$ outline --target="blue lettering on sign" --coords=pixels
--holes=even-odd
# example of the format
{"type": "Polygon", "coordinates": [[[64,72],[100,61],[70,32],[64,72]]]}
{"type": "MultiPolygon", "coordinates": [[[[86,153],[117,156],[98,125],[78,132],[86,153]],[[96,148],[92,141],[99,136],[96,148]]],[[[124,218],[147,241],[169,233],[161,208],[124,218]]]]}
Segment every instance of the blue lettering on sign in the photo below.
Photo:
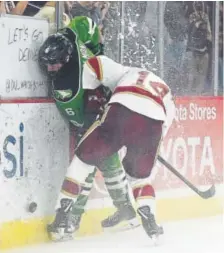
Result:
{"type": "MultiPolygon", "coordinates": [[[[20,176],[22,177],[24,175],[23,162],[23,153],[24,155],[23,148],[23,137],[21,134],[20,139],[20,176]]],[[[24,129],[24,124],[22,123],[20,123],[20,132],[23,133],[24,129]]]]}
{"type": "MultiPolygon", "coordinates": [[[[6,178],[11,178],[15,176],[17,171],[18,165],[16,156],[8,151],[8,146],[9,144],[16,145],[17,141],[15,136],[9,135],[5,138],[3,145],[3,153],[6,159],[12,163],[12,167],[11,169],[9,168],[4,169],[3,172],[6,178]]],[[[19,168],[20,172],[19,175],[20,177],[24,176],[23,158],[24,152],[24,137],[21,135],[19,138],[19,168]]],[[[19,127],[20,133],[23,133],[24,129],[24,124],[22,123],[20,123],[19,127]]]]}

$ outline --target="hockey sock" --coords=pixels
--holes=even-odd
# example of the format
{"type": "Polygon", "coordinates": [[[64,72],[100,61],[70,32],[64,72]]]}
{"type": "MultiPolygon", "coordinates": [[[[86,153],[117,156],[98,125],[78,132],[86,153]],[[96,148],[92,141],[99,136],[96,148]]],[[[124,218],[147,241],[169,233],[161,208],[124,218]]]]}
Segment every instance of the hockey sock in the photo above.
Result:
{"type": "Polygon", "coordinates": [[[72,213],[75,215],[78,214],[78,215],[83,213],[85,210],[86,205],[92,188],[93,187],[93,183],[96,173],[97,169],[96,169],[91,173],[89,174],[85,181],[85,182],[81,188],[80,194],[78,196],[75,201],[72,209],[72,213]]]}
{"type": "Polygon", "coordinates": [[[155,214],[155,192],[153,186],[149,184],[145,184],[143,185],[134,187],[133,190],[133,194],[137,204],[138,209],[139,208],[143,206],[149,206],[151,211],[151,213],[155,214]]]}
{"type": "Polygon", "coordinates": [[[67,171],[61,190],[56,208],[56,209],[60,207],[60,200],[64,198],[68,198],[73,200],[74,202],[72,210],[72,213],[76,215],[81,215],[84,211],[85,206],[88,199],[88,197],[92,187],[94,178],[96,173],[96,169],[92,166],[84,163],[76,156],[75,156],[67,170],[67,171]]]}
{"type": "Polygon", "coordinates": [[[150,183],[150,178],[140,179],[138,179],[128,176],[128,180],[130,183],[132,189],[133,195],[137,205],[137,208],[144,206],[149,206],[152,213],[155,214],[156,209],[155,200],[155,192],[153,187],[150,183]]]}
{"type": "Polygon", "coordinates": [[[104,178],[106,187],[112,199],[115,206],[118,207],[122,204],[126,203],[131,201],[130,200],[128,190],[128,182],[122,165],[120,161],[118,153],[115,153],[102,164],[100,169],[104,178]]]}

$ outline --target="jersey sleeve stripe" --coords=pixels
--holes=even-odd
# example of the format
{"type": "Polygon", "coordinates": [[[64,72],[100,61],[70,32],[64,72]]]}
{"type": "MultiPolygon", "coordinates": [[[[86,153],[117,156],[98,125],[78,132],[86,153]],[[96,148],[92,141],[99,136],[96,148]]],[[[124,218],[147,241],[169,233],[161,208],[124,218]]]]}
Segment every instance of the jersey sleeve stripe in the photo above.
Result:
{"type": "Polygon", "coordinates": [[[87,62],[87,64],[94,73],[96,73],[98,80],[101,81],[103,80],[103,74],[101,60],[97,57],[92,57],[94,58],[90,58],[87,62]]]}
{"type": "Polygon", "coordinates": [[[138,87],[132,86],[117,86],[113,94],[120,93],[130,93],[139,96],[144,96],[144,97],[152,100],[156,102],[156,104],[160,105],[163,109],[166,114],[166,110],[163,102],[161,98],[152,94],[151,92],[145,90],[138,87]]]}

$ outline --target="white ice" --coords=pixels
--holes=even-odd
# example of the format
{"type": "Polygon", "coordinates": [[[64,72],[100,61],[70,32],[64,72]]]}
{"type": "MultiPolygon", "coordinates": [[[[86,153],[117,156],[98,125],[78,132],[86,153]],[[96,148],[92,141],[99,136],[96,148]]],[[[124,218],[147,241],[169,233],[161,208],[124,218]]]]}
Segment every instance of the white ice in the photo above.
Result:
{"type": "Polygon", "coordinates": [[[36,246],[5,251],[8,253],[113,253],[158,253],[224,253],[224,223],[223,216],[209,217],[211,218],[188,220],[169,223],[164,223],[163,225],[165,233],[159,245],[155,246],[149,238],[145,234],[141,227],[124,232],[102,234],[97,236],[77,238],[76,240],[67,242],[53,243],[48,243],[36,246]]]}

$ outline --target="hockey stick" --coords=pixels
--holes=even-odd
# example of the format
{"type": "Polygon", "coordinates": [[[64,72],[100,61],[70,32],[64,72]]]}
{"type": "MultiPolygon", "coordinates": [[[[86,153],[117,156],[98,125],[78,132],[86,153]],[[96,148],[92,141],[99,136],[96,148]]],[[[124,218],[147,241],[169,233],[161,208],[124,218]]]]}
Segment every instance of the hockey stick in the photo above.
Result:
{"type": "Polygon", "coordinates": [[[201,191],[189,181],[182,175],[170,164],[159,155],[157,159],[162,164],[174,174],[181,180],[191,189],[201,197],[204,199],[207,199],[213,197],[215,194],[215,185],[213,184],[209,189],[205,191],[201,191]]]}

